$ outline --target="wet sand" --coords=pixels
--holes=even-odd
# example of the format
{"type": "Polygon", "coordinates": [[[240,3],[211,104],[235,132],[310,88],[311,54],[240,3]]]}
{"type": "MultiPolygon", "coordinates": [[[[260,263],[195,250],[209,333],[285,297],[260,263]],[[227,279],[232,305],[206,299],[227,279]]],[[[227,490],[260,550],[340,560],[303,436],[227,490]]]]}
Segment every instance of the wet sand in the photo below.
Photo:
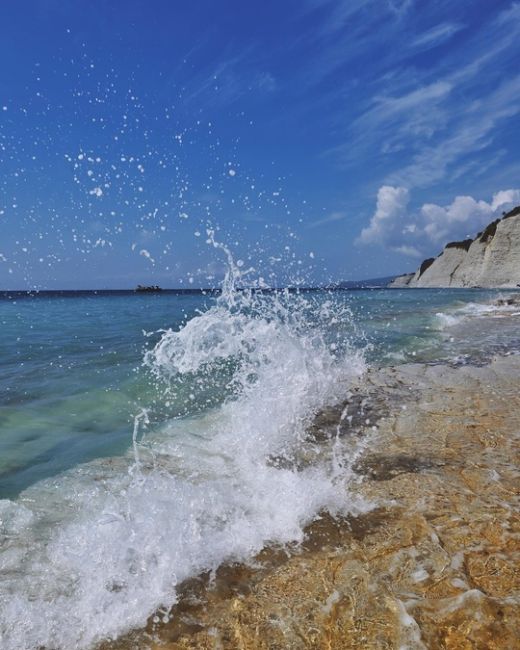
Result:
{"type": "MultiPolygon", "coordinates": [[[[363,387],[348,399],[363,416],[350,420],[350,430],[342,430],[342,435],[371,436],[366,453],[357,461],[354,491],[375,505],[370,512],[338,521],[326,515],[309,527],[305,544],[299,549],[268,549],[257,557],[253,566],[223,566],[215,576],[201,576],[184,584],[168,623],[150,623],[147,629],[100,648],[137,648],[249,650],[355,649],[520,649],[520,356],[504,356],[482,367],[414,364],[370,372],[363,387]]],[[[319,414],[312,435],[326,440],[346,404],[319,414]]]]}

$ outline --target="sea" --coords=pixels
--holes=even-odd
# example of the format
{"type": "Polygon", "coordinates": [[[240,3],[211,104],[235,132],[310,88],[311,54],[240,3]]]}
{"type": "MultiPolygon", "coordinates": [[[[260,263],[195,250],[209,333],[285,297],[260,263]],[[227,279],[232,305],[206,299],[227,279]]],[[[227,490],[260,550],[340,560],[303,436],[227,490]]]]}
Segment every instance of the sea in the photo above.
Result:
{"type": "Polygon", "coordinates": [[[520,306],[506,300],[515,291],[424,289],[239,289],[229,276],[220,291],[166,291],[145,294],[128,291],[0,293],[0,646],[3,650],[86,649],[145,625],[150,616],[166,621],[182,581],[228,562],[249,562],[263,547],[301,544],[305,527],[324,511],[336,516],[371,508],[350,491],[353,461],[364,451],[358,439],[329,439],[326,454],[306,433],[320,410],[345,398],[352,386],[362,384],[367,368],[415,362],[461,364],[484,363],[495,355],[520,352],[520,306]]]}

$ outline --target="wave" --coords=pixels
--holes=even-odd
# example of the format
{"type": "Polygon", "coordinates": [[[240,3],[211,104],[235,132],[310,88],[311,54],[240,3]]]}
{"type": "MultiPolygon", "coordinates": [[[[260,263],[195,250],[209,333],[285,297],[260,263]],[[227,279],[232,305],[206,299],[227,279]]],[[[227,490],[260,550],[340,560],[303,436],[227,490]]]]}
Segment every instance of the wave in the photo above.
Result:
{"type": "Polygon", "coordinates": [[[518,293],[508,295],[498,295],[480,302],[470,302],[453,308],[447,312],[439,312],[435,314],[437,328],[442,330],[456,326],[470,319],[485,317],[518,316],[520,312],[520,298],[518,293]]]}
{"type": "Polygon", "coordinates": [[[333,514],[360,511],[370,507],[348,493],[352,464],[361,451],[356,442],[332,436],[328,446],[313,454],[313,462],[302,462],[317,445],[306,432],[319,408],[342,399],[365,368],[363,353],[349,344],[354,325],[345,303],[327,294],[305,294],[239,289],[248,272],[235,263],[227,249],[212,240],[228,257],[229,267],[222,293],[213,305],[177,329],[163,331],[159,342],[145,354],[144,365],[156,382],[158,394],[186,400],[188,416],[165,421],[157,428],[145,428],[152,413],[144,411],[136,418],[132,448],[126,456],[88,463],[27,489],[16,501],[0,501],[0,646],[6,650],[41,648],[88,648],[103,639],[115,638],[129,629],[144,626],[150,615],[161,611],[164,618],[176,598],[176,587],[187,578],[228,561],[248,561],[266,545],[302,542],[304,527],[324,509],[333,514]],[[210,388],[221,393],[219,403],[204,401],[210,388]]]}

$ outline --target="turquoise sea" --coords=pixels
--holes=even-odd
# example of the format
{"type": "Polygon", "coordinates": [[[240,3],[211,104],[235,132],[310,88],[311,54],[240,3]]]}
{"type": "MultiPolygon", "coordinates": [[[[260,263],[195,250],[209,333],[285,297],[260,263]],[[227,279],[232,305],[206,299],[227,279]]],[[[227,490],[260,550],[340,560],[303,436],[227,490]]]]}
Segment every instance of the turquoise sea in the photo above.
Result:
{"type": "Polygon", "coordinates": [[[333,451],[304,469],[290,462],[307,445],[305,431],[319,409],[342,398],[368,367],[409,362],[481,363],[496,354],[520,351],[519,308],[496,303],[506,292],[478,290],[364,290],[238,291],[226,285],[222,293],[164,291],[153,295],[122,292],[0,293],[0,647],[10,650],[25,648],[86,648],[145,623],[148,615],[175,602],[175,587],[186,578],[230,560],[247,560],[267,544],[298,543],[305,527],[320,511],[343,512],[363,508],[347,493],[352,461],[358,451],[351,442],[336,441],[333,451]]]}

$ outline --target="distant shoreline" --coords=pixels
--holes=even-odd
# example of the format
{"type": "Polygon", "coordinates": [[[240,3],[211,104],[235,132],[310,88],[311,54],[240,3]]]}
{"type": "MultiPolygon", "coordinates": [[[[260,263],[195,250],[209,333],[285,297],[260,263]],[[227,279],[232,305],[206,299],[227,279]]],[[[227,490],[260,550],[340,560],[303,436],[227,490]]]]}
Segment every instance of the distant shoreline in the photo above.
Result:
{"type": "MultiPolygon", "coordinates": [[[[176,288],[172,289],[163,289],[158,292],[140,292],[133,289],[76,289],[14,290],[0,290],[0,299],[60,297],[68,298],[93,296],[137,296],[184,295],[220,295],[222,291],[220,288],[195,288],[191,289],[185,288],[176,288]]],[[[408,291],[413,290],[438,292],[446,290],[453,291],[473,291],[477,292],[482,291],[490,292],[495,291],[501,291],[516,292],[520,291],[520,287],[418,287],[378,286],[341,287],[279,287],[267,288],[249,287],[237,288],[236,291],[257,291],[265,293],[273,293],[287,290],[292,293],[299,292],[305,293],[319,291],[345,292],[370,291],[397,291],[405,289],[408,291]]]]}
{"type": "MultiPolygon", "coordinates": [[[[8,290],[0,291],[0,298],[27,297],[68,297],[91,296],[125,296],[129,295],[142,296],[181,295],[220,295],[222,291],[221,288],[196,288],[190,289],[179,288],[175,289],[161,289],[161,291],[137,291],[133,289],[89,289],[71,290],[67,289],[55,290],[8,290]]],[[[389,287],[276,287],[270,288],[244,287],[242,288],[236,288],[236,291],[246,291],[250,290],[266,293],[273,293],[287,290],[292,293],[297,292],[331,291],[385,290],[389,287]]]]}

